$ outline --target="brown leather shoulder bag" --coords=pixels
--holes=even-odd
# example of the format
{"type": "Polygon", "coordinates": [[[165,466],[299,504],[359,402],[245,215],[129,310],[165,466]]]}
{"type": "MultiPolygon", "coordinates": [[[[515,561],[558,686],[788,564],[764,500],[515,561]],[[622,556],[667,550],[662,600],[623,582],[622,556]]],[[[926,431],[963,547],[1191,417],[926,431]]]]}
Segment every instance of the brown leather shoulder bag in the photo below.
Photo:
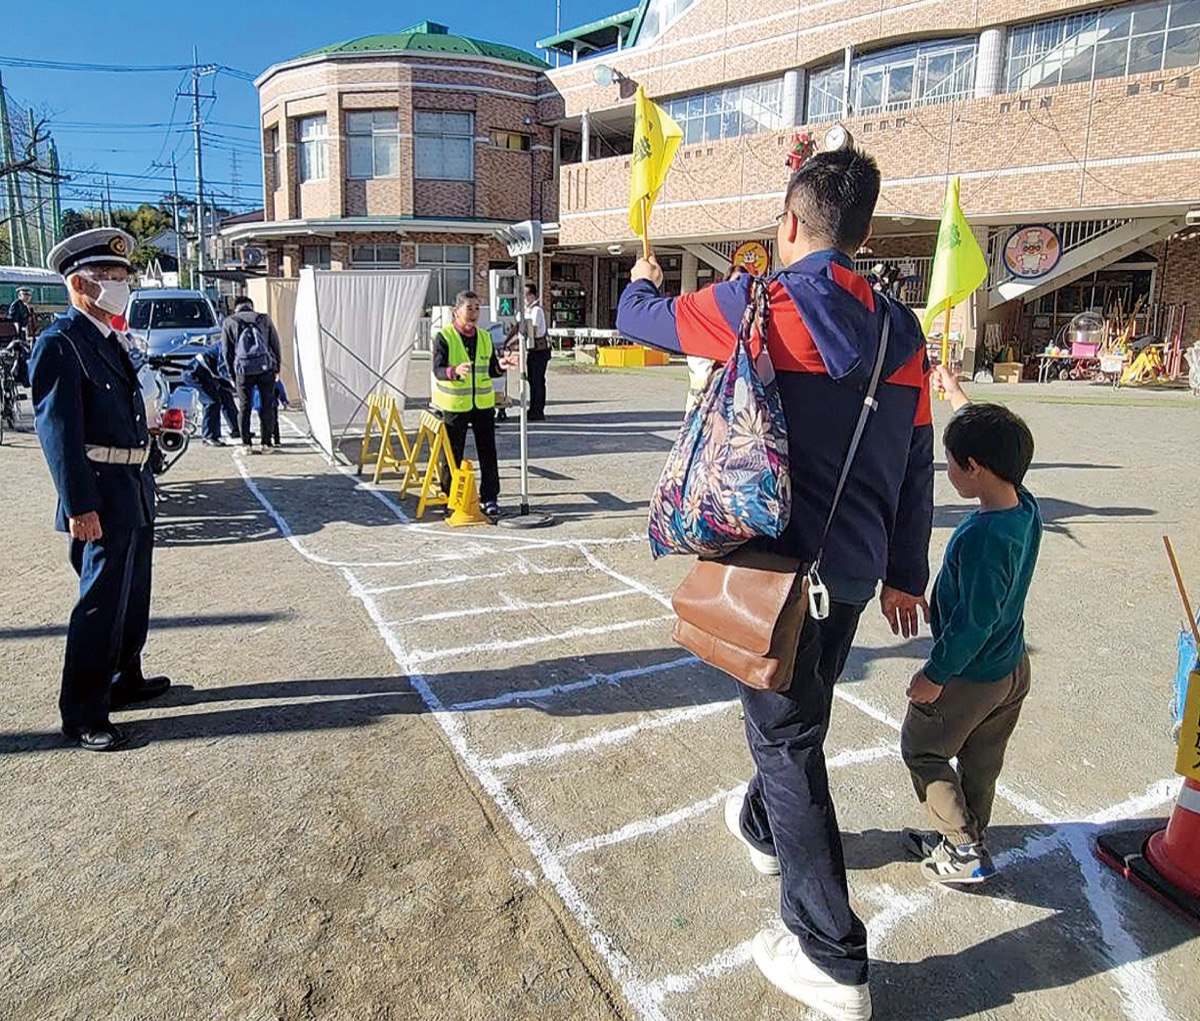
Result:
{"type": "Polygon", "coordinates": [[[699,559],[671,598],[677,619],[673,629],[673,641],[749,687],[781,692],[790,688],[800,634],[807,615],[823,620],[828,614],[828,594],[818,574],[823,549],[865,429],[874,409],[890,334],[890,316],[886,299],[881,297],[883,324],[873,373],[834,494],[818,551],[811,564],[804,567],[796,557],[744,547],[721,557],[699,559]]]}

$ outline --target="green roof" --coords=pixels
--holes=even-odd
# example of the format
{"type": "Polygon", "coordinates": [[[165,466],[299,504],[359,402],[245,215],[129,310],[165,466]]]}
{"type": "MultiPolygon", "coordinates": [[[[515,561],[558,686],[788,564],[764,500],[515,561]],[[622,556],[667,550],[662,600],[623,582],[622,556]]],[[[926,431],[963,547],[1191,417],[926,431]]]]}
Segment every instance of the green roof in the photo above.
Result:
{"type": "Polygon", "coordinates": [[[396,33],[366,36],[344,42],[328,45],[301,55],[307,57],[321,55],[420,52],[477,56],[514,62],[540,69],[549,67],[541,58],[517,48],[450,34],[446,26],[426,21],[396,33]]]}
{"type": "Polygon", "coordinates": [[[535,45],[540,49],[567,48],[564,44],[580,41],[598,49],[601,44],[608,44],[610,39],[615,46],[617,31],[631,27],[640,12],[640,7],[615,14],[607,17],[538,41],[535,45]]]}

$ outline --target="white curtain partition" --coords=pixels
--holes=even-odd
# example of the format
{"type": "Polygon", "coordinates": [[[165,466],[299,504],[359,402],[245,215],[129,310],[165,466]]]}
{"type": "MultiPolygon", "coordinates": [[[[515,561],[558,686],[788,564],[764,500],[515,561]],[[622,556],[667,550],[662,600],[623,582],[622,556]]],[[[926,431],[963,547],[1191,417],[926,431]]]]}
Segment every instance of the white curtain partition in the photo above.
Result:
{"type": "Polygon", "coordinates": [[[366,425],[366,397],[376,390],[402,399],[409,358],[415,344],[429,281],[428,270],[357,270],[331,271],[306,268],[301,270],[295,310],[294,333],[300,389],[313,438],[332,457],[338,457],[338,441],[366,425]]]}

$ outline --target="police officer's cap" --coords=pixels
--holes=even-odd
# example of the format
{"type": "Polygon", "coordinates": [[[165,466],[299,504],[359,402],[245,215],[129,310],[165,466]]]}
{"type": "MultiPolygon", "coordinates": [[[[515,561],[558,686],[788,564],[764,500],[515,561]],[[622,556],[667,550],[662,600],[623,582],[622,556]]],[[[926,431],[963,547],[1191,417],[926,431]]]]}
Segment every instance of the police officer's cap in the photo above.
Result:
{"type": "Polygon", "coordinates": [[[52,248],[47,257],[47,267],[65,278],[77,270],[87,266],[119,266],[132,270],[129,257],[135,245],[135,239],[123,230],[105,227],[87,230],[68,237],[52,248]]]}

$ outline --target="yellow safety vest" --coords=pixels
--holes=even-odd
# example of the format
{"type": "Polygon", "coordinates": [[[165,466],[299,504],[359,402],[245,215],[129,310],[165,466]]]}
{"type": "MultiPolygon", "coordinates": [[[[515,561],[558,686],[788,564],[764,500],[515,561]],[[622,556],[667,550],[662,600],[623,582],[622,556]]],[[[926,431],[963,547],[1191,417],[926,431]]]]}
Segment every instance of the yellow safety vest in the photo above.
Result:
{"type": "MultiPolygon", "coordinates": [[[[493,348],[491,336],[485,329],[477,328],[475,357],[473,363],[473,371],[467,378],[450,380],[434,376],[432,404],[441,411],[453,413],[492,409],[495,405],[495,391],[489,371],[493,348]]],[[[470,360],[465,342],[452,323],[439,330],[439,336],[448,343],[448,363],[451,368],[470,360]]]]}

